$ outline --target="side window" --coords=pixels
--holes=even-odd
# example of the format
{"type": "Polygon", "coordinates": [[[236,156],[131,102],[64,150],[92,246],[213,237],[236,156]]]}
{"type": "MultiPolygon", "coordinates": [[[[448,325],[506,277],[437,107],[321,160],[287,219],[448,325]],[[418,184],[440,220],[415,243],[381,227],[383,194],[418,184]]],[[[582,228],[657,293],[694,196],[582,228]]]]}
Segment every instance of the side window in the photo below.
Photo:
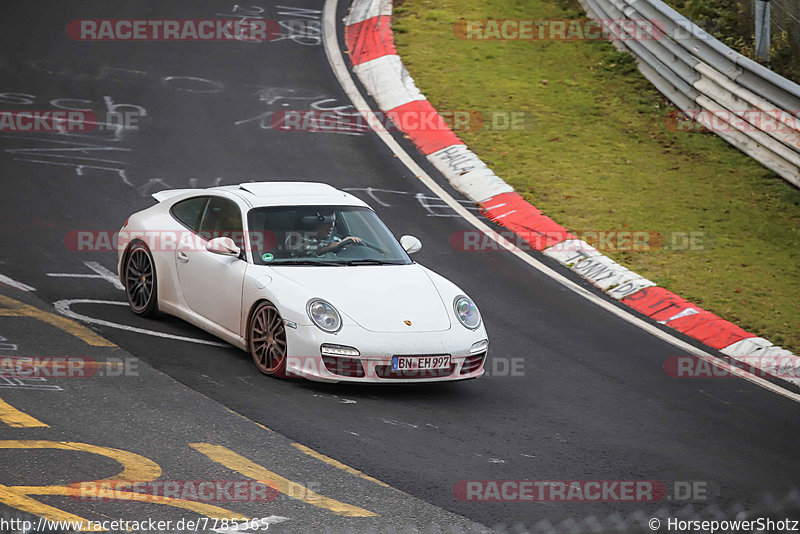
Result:
{"type": "Polygon", "coordinates": [[[183,225],[195,232],[199,232],[201,218],[209,197],[196,197],[181,201],[172,206],[170,213],[183,225]]]}
{"type": "Polygon", "coordinates": [[[200,235],[204,238],[208,240],[219,237],[230,237],[241,248],[243,245],[243,228],[240,208],[232,201],[218,197],[211,197],[203,216],[200,225],[200,235]]]}

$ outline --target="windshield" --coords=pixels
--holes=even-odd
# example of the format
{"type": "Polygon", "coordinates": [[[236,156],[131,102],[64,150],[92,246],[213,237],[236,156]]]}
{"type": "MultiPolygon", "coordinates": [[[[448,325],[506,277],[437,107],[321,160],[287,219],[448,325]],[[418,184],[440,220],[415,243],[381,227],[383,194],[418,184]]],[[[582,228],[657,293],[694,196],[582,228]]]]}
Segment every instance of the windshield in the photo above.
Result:
{"type": "Polygon", "coordinates": [[[281,206],[256,208],[248,211],[249,239],[253,254],[254,262],[259,265],[356,265],[411,264],[411,260],[388,229],[372,210],[364,207],[342,206],[281,206]]]}

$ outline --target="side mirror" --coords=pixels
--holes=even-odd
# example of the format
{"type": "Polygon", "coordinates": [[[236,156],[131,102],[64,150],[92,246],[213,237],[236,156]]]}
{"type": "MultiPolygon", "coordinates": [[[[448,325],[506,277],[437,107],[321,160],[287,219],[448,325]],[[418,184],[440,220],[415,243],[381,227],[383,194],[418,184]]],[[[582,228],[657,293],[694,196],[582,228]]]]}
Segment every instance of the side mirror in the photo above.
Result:
{"type": "Polygon", "coordinates": [[[417,252],[422,249],[422,244],[420,240],[416,237],[411,235],[405,235],[400,238],[400,243],[403,248],[408,254],[412,254],[417,252]]]}
{"type": "Polygon", "coordinates": [[[227,237],[218,237],[207,242],[206,246],[206,250],[213,253],[228,256],[233,256],[238,257],[241,251],[231,238],[227,237]]]}

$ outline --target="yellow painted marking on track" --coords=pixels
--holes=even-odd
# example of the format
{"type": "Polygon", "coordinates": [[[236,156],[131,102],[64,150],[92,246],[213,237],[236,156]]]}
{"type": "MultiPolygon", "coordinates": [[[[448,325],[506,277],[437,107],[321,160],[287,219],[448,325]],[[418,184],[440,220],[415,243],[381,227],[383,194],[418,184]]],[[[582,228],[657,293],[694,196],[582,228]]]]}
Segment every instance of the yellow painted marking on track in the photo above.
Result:
{"type": "Polygon", "coordinates": [[[71,486],[11,486],[10,490],[29,495],[57,495],[70,496],[82,501],[82,497],[91,502],[96,498],[100,500],[117,501],[133,501],[167,505],[195,512],[202,516],[220,519],[242,519],[244,514],[234,512],[198,501],[194,501],[156,495],[113,489],[108,490],[110,496],[105,496],[102,490],[89,492],[88,496],[81,494],[81,484],[94,484],[85,482],[71,486]]]}
{"type": "Polygon", "coordinates": [[[254,424],[267,431],[271,433],[274,433],[274,431],[262,424],[255,421],[252,421],[254,424]]]}
{"type": "Polygon", "coordinates": [[[25,413],[12,406],[0,398],[0,421],[12,427],[19,428],[42,427],[48,427],[50,426],[25,413]]]}
{"type": "Polygon", "coordinates": [[[264,425],[245,416],[229,408],[225,407],[226,410],[232,414],[236,415],[236,416],[246,420],[267,431],[273,433],[274,431],[264,425]]]}
{"type": "Polygon", "coordinates": [[[60,329],[65,332],[84,341],[91,346],[112,347],[117,346],[89,329],[72,320],[50,312],[45,311],[0,294],[0,302],[4,307],[0,309],[0,316],[25,317],[30,317],[41,321],[60,329]]]}
{"type": "Polygon", "coordinates": [[[348,473],[370,481],[387,488],[391,488],[391,486],[356,469],[316,451],[306,446],[299,443],[292,443],[292,446],[304,453],[329,465],[348,473]]]}
{"type": "MultiPolygon", "coordinates": [[[[137,454],[122,450],[83,443],[40,440],[0,440],[0,449],[51,449],[86,452],[103,456],[115,460],[123,466],[123,470],[117,475],[105,479],[82,483],[85,484],[99,484],[123,481],[140,482],[148,482],[159,478],[162,472],[160,466],[151,460],[137,454]]],[[[0,486],[0,502],[19,509],[53,521],[81,521],[81,518],[59,509],[47,505],[29,497],[29,495],[61,495],[79,498],[82,496],[80,483],[68,486],[0,486]]],[[[243,515],[223,508],[200,502],[140,493],[113,490],[113,500],[147,502],[166,505],[194,512],[202,516],[220,519],[241,519],[243,515]]],[[[99,496],[93,493],[88,497],[99,496]]]]}
{"type": "Polygon", "coordinates": [[[115,480],[138,481],[146,482],[151,481],[161,476],[161,468],[155,462],[137,454],[126,451],[83,443],[50,441],[46,440],[2,440],[0,444],[0,449],[54,449],[86,452],[107,457],[116,461],[123,466],[123,471],[117,475],[102,480],[115,480]]]}
{"type": "Polygon", "coordinates": [[[378,515],[373,512],[320,495],[261,466],[225,447],[206,443],[193,443],[189,445],[213,461],[218,463],[249,478],[266,484],[294,499],[331,511],[337,515],[351,517],[374,517],[378,515]]]}
{"type": "Polygon", "coordinates": [[[45,504],[31,498],[16,488],[0,485],[0,502],[16,509],[33,514],[51,521],[65,521],[82,522],[86,524],[87,520],[54,507],[45,504]]]}

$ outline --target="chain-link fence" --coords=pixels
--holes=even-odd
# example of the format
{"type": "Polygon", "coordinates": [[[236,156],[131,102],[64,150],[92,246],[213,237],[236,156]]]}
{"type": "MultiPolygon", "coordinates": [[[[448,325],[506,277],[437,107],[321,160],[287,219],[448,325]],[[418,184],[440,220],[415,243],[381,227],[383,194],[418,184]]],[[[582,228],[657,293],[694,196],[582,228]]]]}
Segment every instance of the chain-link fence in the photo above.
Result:
{"type": "Polygon", "coordinates": [[[800,0],[771,0],[772,12],[772,34],[781,48],[775,50],[776,54],[786,56],[780,58],[780,65],[789,64],[792,71],[788,77],[796,82],[800,82],[800,0]]]}
{"type": "MultiPolygon", "coordinates": [[[[748,57],[755,60],[755,0],[665,0],[675,9],[728,46],[748,57]]],[[[779,74],[795,82],[800,84],[800,0],[770,0],[771,20],[770,62],[766,65],[779,74]]]]}

